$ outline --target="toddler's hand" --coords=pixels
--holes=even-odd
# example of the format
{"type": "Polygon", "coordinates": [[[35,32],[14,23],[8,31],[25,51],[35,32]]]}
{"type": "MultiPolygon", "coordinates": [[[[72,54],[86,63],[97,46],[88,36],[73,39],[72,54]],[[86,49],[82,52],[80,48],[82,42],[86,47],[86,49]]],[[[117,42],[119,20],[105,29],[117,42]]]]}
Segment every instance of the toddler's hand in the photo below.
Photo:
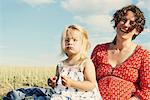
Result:
{"type": "Polygon", "coordinates": [[[61,76],[62,84],[67,87],[71,87],[73,80],[68,77],[65,76],[61,76]]]}
{"type": "Polygon", "coordinates": [[[52,87],[53,89],[56,85],[56,83],[57,77],[55,76],[51,77],[48,79],[48,85],[52,87]]]}

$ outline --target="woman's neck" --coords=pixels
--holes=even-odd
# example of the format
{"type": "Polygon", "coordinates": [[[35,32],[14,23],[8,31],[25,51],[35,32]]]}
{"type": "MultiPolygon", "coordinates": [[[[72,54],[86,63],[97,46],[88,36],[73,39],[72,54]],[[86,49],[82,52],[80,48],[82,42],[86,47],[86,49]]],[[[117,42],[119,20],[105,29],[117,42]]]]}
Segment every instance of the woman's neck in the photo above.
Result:
{"type": "Polygon", "coordinates": [[[135,44],[130,40],[123,41],[119,40],[117,40],[115,46],[114,44],[114,49],[116,49],[120,51],[128,49],[135,44]]]}

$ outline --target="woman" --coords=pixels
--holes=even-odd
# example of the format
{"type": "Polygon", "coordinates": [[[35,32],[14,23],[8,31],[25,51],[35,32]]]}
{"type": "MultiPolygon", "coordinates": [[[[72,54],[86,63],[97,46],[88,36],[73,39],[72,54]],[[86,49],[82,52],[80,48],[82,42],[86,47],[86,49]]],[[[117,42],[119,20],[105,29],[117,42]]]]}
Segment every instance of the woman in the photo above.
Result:
{"type": "Polygon", "coordinates": [[[133,40],[143,31],[145,23],[145,19],[143,14],[141,10],[137,7],[134,5],[130,5],[128,6],[123,8],[115,12],[114,17],[113,15],[114,27],[116,29],[116,33],[117,33],[115,38],[112,42],[103,44],[100,44],[95,47],[92,53],[91,57],[96,69],[96,74],[99,90],[101,95],[104,100],[150,100],[150,52],[132,41],[133,40]]]}

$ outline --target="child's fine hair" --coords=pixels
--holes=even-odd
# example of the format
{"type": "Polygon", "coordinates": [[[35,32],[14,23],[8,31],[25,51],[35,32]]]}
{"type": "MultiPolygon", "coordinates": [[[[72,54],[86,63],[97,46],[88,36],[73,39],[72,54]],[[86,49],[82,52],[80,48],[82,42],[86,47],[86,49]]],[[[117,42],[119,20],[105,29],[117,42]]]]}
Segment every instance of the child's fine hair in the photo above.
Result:
{"type": "Polygon", "coordinates": [[[63,56],[65,53],[66,55],[65,50],[65,45],[66,33],[68,32],[72,33],[70,32],[75,30],[80,32],[82,37],[81,40],[82,38],[82,48],[80,52],[80,56],[82,60],[83,59],[86,58],[88,49],[90,48],[90,43],[88,37],[88,32],[82,27],[78,25],[74,24],[70,25],[66,27],[65,28],[61,38],[61,48],[63,56]]]}

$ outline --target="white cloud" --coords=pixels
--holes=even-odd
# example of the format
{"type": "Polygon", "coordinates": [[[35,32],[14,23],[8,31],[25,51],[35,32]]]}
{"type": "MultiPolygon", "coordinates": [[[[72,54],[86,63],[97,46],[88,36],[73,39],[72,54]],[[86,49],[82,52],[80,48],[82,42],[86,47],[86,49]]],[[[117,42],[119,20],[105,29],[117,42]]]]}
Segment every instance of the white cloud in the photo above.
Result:
{"type": "Polygon", "coordinates": [[[55,1],[53,0],[24,0],[22,1],[32,6],[36,6],[45,5],[53,3],[55,3],[55,1]]]}
{"type": "Polygon", "coordinates": [[[137,6],[138,6],[147,10],[150,11],[150,6],[149,8],[150,2],[150,0],[139,0],[138,4],[137,2],[137,6]]]}
{"type": "Polygon", "coordinates": [[[111,24],[111,20],[112,18],[110,16],[106,15],[92,15],[94,16],[90,15],[92,16],[83,17],[79,16],[75,16],[74,19],[77,20],[81,23],[86,24],[89,28],[90,26],[91,31],[96,32],[111,32],[115,29],[113,29],[113,25],[111,24]]]}
{"type": "Polygon", "coordinates": [[[131,0],[65,0],[61,1],[61,3],[62,7],[68,11],[73,13],[77,15],[79,14],[80,15],[95,14],[107,14],[114,10],[115,10],[129,4],[131,4],[131,0]]]}
{"type": "Polygon", "coordinates": [[[93,32],[99,33],[100,32],[110,32],[114,31],[113,26],[111,23],[112,15],[113,17],[112,13],[110,16],[109,14],[116,10],[121,8],[126,5],[131,4],[131,0],[62,0],[61,3],[62,7],[68,11],[74,14],[74,19],[78,22],[83,24],[91,28],[87,29],[90,30],[93,32]]]}
{"type": "Polygon", "coordinates": [[[100,35],[96,37],[92,37],[91,40],[92,48],[96,46],[98,44],[109,42],[111,42],[112,41],[114,37],[106,36],[100,36],[100,35]]]}

